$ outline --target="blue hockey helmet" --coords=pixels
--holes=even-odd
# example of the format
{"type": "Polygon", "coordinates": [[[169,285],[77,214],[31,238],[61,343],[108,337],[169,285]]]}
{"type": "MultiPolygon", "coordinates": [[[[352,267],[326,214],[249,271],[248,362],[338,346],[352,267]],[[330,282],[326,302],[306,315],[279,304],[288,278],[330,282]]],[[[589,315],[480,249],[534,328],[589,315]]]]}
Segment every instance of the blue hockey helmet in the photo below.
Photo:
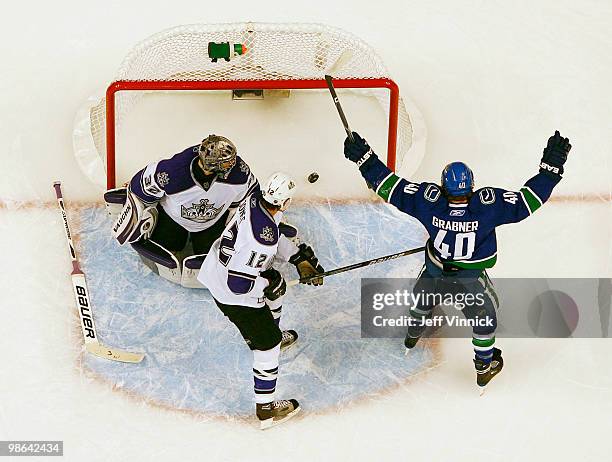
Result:
{"type": "Polygon", "coordinates": [[[472,170],[463,162],[453,162],[445,166],[441,176],[441,185],[446,194],[450,196],[465,196],[472,192],[474,185],[474,179],[472,170]]]}

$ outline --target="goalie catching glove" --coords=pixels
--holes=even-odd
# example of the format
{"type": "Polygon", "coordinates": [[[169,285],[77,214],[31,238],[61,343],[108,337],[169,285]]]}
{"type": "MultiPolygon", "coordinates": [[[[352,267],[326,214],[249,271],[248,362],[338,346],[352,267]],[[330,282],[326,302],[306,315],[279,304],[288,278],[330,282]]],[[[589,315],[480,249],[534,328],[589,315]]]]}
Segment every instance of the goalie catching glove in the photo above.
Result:
{"type": "Polygon", "coordinates": [[[121,246],[127,243],[134,243],[142,239],[150,239],[157,222],[158,212],[155,205],[146,205],[136,196],[130,192],[128,187],[126,202],[124,206],[116,220],[112,228],[113,234],[121,246]]]}
{"type": "MultiPolygon", "coordinates": [[[[319,263],[317,258],[314,253],[313,249],[308,245],[303,243],[299,245],[299,251],[289,259],[289,263],[295,265],[301,280],[324,272],[323,268],[319,263]]],[[[317,286],[323,284],[323,278],[318,278],[306,283],[310,285],[314,284],[317,286]]]]}

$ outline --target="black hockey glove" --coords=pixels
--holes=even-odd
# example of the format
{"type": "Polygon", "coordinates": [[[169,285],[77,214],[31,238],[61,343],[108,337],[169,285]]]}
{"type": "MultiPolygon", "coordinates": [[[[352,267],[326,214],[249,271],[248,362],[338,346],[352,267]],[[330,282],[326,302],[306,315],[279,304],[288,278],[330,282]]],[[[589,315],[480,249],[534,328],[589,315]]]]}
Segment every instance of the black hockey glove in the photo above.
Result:
{"type": "MultiPolygon", "coordinates": [[[[295,265],[299,275],[300,279],[310,277],[324,272],[323,268],[319,263],[317,258],[314,253],[313,249],[308,245],[303,243],[299,245],[299,251],[289,259],[289,263],[295,265]]],[[[318,286],[323,284],[323,278],[318,278],[306,283],[306,284],[318,286]]]]}
{"type": "Polygon", "coordinates": [[[561,136],[558,130],[548,140],[547,146],[543,151],[543,156],[540,165],[540,172],[545,173],[556,178],[560,178],[564,172],[563,166],[572,147],[568,139],[561,136]]]}
{"type": "Polygon", "coordinates": [[[274,268],[267,269],[259,274],[270,282],[263,292],[265,297],[270,300],[273,301],[284,295],[286,291],[286,283],[281,274],[274,268]]]}
{"type": "Polygon", "coordinates": [[[363,139],[357,132],[352,132],[354,140],[352,143],[348,137],[344,140],[344,154],[346,158],[357,164],[360,168],[365,165],[368,160],[377,158],[376,154],[372,150],[365,139],[363,139]]]}

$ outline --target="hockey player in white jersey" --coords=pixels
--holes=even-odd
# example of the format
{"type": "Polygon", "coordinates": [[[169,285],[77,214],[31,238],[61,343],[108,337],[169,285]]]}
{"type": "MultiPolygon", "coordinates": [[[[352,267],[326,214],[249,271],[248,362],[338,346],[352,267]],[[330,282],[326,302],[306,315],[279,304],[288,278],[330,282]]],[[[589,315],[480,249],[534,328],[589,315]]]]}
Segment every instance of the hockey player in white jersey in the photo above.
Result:
{"type": "MultiPolygon", "coordinates": [[[[126,202],[112,230],[120,244],[130,243],[143,259],[154,262],[152,269],[175,282],[180,282],[181,265],[176,258],[176,254],[184,249],[190,240],[194,253],[184,260],[183,277],[186,271],[192,270],[194,278],[211,246],[223,230],[231,210],[253,191],[258,183],[246,163],[238,156],[236,147],[230,140],[222,136],[210,135],[198,145],[192,146],[168,159],[151,163],[134,175],[127,188],[127,201],[125,190],[117,190],[122,196],[117,200],[126,202]]],[[[104,195],[107,201],[112,198],[112,191],[104,195]]]]}
{"type": "MultiPolygon", "coordinates": [[[[284,173],[275,173],[260,192],[258,187],[253,194],[241,203],[219,239],[215,241],[202,266],[198,276],[199,281],[208,288],[220,310],[235,324],[253,353],[253,365],[256,414],[263,430],[291,418],[301,409],[295,399],[275,400],[274,395],[278,371],[280,350],[294,343],[298,336],[294,330],[280,331],[279,326],[283,296],[286,290],[286,284],[282,276],[272,265],[275,258],[294,264],[301,278],[316,275],[324,271],[310,246],[303,243],[299,244],[284,234],[296,235],[295,228],[284,226],[279,227],[283,213],[289,205],[295,189],[295,182],[284,173]]],[[[314,285],[322,285],[323,279],[314,279],[314,285]]]]}

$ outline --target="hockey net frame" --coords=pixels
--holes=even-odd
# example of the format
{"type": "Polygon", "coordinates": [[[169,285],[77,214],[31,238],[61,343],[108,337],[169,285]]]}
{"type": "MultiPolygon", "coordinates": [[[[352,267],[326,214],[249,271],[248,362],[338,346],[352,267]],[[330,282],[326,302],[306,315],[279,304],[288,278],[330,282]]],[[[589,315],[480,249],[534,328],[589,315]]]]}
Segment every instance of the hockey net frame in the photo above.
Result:
{"type": "Polygon", "coordinates": [[[88,108],[87,112],[89,137],[93,138],[93,147],[104,163],[107,189],[116,187],[117,138],[121,120],[137,102],[141,95],[148,92],[236,90],[326,90],[325,74],[332,73],[335,87],[375,97],[383,107],[387,120],[387,165],[394,170],[398,169],[404,157],[413,145],[413,129],[411,119],[400,96],[398,85],[392,80],[380,57],[369,45],[353,35],[339,29],[319,24],[230,23],[226,24],[200,24],[175,27],[155,34],[134,47],[124,60],[115,79],[107,88],[104,97],[88,108]],[[211,62],[206,52],[207,42],[246,43],[247,52],[228,61],[211,62]]]}

